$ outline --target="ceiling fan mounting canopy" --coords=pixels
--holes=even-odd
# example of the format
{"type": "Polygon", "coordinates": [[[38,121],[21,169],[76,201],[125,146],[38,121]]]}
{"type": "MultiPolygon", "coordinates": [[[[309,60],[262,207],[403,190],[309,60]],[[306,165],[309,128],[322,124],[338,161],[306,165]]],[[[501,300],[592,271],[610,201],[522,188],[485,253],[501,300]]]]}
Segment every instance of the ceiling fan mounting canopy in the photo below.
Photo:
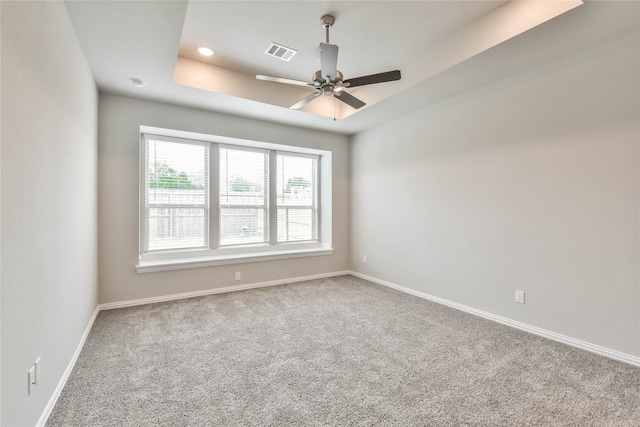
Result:
{"type": "Polygon", "coordinates": [[[320,55],[321,69],[313,73],[312,82],[306,82],[282,78],[260,75],[255,76],[260,80],[303,86],[317,90],[289,108],[298,109],[315,99],[320,95],[333,96],[337,99],[356,109],[363,107],[365,103],[344,90],[346,88],[354,87],[399,80],[401,75],[399,70],[391,71],[344,80],[343,74],[337,68],[338,46],[329,43],[329,30],[335,22],[335,18],[331,15],[323,15],[320,21],[326,32],[326,43],[320,43],[320,55]]]}
{"type": "Polygon", "coordinates": [[[335,22],[335,18],[331,15],[323,15],[321,19],[321,23],[324,28],[332,27],[335,22]]]}

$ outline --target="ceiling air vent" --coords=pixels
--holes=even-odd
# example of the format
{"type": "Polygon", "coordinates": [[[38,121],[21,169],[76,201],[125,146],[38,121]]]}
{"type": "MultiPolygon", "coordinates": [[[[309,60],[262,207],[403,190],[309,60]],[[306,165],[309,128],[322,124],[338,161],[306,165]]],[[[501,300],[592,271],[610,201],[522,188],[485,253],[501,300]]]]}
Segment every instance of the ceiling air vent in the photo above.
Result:
{"type": "Polygon", "coordinates": [[[265,54],[288,62],[297,52],[296,50],[292,49],[276,43],[272,42],[266,50],[265,54]]]}

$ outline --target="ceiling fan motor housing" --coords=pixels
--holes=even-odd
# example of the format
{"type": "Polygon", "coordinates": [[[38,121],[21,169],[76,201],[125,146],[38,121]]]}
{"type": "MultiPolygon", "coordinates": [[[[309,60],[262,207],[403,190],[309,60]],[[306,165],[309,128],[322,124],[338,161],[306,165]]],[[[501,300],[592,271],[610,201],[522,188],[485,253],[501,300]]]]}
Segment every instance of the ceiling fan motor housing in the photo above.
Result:
{"type": "Polygon", "coordinates": [[[323,78],[321,69],[319,70],[314,73],[312,80],[316,84],[321,87],[325,84],[331,83],[335,85],[339,85],[342,84],[343,79],[343,75],[340,71],[336,70],[336,79],[330,82],[323,78]]]}

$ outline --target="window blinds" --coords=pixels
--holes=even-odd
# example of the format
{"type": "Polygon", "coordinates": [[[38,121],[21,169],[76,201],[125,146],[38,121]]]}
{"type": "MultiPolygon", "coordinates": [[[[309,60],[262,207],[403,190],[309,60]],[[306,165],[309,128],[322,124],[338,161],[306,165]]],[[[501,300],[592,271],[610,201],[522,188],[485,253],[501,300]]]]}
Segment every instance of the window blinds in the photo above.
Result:
{"type": "Polygon", "coordinates": [[[219,174],[220,184],[220,246],[263,243],[269,242],[268,227],[268,152],[264,150],[240,149],[220,147],[220,170],[219,174]]]}
{"type": "Polygon", "coordinates": [[[178,142],[146,136],[145,165],[145,250],[158,250],[207,247],[208,243],[208,187],[209,166],[208,145],[202,145],[178,142]]]}
{"type": "Polygon", "coordinates": [[[144,179],[142,191],[141,242],[142,253],[188,249],[213,249],[229,247],[318,241],[319,207],[319,156],[308,154],[236,145],[229,145],[204,141],[145,134],[143,142],[144,179]],[[212,205],[216,211],[209,212],[212,205]]]}
{"type": "Polygon", "coordinates": [[[309,241],[317,239],[317,201],[318,197],[317,174],[317,156],[294,155],[278,153],[277,158],[277,242],[309,241]]]}

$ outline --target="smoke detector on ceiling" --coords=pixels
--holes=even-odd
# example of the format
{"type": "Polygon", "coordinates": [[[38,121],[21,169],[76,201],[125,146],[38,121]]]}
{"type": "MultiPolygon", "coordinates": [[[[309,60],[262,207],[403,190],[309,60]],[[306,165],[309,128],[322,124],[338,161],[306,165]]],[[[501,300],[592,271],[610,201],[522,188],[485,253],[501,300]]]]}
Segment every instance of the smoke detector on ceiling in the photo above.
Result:
{"type": "Polygon", "coordinates": [[[297,52],[297,50],[289,48],[279,44],[272,42],[266,50],[265,54],[285,61],[289,62],[297,52]]]}
{"type": "Polygon", "coordinates": [[[131,78],[131,83],[132,81],[133,86],[140,88],[142,88],[145,86],[145,82],[137,78],[131,78]]]}

